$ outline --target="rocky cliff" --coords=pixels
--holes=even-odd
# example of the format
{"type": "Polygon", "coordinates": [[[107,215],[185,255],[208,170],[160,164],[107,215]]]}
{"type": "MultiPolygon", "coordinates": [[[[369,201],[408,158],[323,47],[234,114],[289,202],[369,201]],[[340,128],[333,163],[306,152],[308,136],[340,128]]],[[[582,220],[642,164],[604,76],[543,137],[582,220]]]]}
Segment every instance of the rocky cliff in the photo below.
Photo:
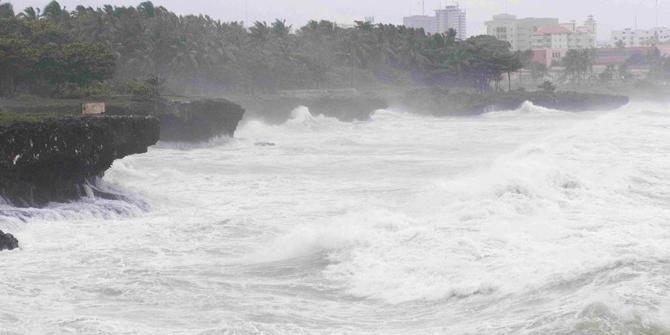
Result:
{"type": "Polygon", "coordinates": [[[223,99],[206,99],[202,100],[182,101],[173,102],[165,100],[149,101],[133,101],[128,104],[108,104],[107,113],[111,115],[144,115],[156,117],[160,122],[160,140],[167,141],[200,142],[207,141],[217,136],[233,136],[235,131],[245,112],[243,108],[237,104],[223,99]]]}
{"type": "Polygon", "coordinates": [[[5,126],[0,126],[0,193],[5,200],[17,206],[41,206],[51,202],[60,202],[74,200],[85,194],[85,185],[98,177],[102,176],[115,160],[129,155],[146,152],[148,147],[156,143],[159,138],[159,121],[152,117],[111,117],[77,117],[58,119],[48,119],[31,122],[18,122],[5,126]]]}

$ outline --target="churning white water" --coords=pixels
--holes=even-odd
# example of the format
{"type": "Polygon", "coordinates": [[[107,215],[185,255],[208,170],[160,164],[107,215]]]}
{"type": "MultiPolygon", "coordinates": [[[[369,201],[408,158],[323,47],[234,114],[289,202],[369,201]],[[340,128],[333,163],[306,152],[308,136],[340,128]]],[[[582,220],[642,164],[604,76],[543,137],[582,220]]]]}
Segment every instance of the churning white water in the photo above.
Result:
{"type": "Polygon", "coordinates": [[[431,118],[393,111],[378,111],[370,122],[346,123],[323,117],[312,117],[306,109],[296,109],[291,120],[277,127],[250,120],[240,127],[235,139],[221,139],[200,147],[162,144],[141,155],[118,161],[105,177],[108,186],[123,191],[128,197],[120,202],[91,199],[41,210],[18,210],[0,204],[0,229],[16,234],[23,248],[0,255],[0,334],[622,334],[670,334],[670,110],[669,106],[634,104],[613,112],[573,114],[543,109],[528,104],[516,111],[492,113],[472,118],[431,118]]]}

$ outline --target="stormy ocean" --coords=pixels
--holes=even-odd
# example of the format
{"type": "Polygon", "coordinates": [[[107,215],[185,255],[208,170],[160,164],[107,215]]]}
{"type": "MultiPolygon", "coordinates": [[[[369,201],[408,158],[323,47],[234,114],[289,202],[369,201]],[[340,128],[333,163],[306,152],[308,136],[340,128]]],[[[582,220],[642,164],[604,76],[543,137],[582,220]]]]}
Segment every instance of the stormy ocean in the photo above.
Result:
{"type": "Polygon", "coordinates": [[[160,143],[147,153],[117,161],[99,186],[123,196],[118,200],[90,199],[38,209],[20,209],[0,204],[0,229],[11,231],[21,240],[21,249],[3,254],[0,275],[0,334],[551,334],[670,334],[670,105],[634,103],[612,112],[566,113],[527,104],[515,111],[495,112],[468,118],[433,118],[396,110],[378,110],[370,121],[346,123],[325,117],[313,117],[306,108],[296,109],[287,123],[272,126],[257,120],[245,120],[233,139],[221,138],[200,146],[160,143]]]}

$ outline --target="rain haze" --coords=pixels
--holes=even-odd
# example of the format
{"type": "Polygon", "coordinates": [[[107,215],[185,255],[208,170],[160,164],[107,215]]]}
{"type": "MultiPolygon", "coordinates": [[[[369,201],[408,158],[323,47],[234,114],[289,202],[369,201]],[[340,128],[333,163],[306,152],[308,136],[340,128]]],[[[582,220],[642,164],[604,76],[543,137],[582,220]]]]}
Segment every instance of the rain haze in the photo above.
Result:
{"type": "Polygon", "coordinates": [[[670,0],[100,0],[0,0],[0,335],[57,334],[198,335],[232,334],[469,335],[563,334],[594,335],[670,335],[670,0]]]}
{"type": "MultiPolygon", "coordinates": [[[[154,3],[184,14],[193,14],[206,13],[212,17],[226,21],[272,21],[278,18],[285,19],[296,27],[301,26],[311,19],[323,19],[339,22],[348,23],[368,17],[374,17],[377,23],[386,23],[401,24],[403,16],[422,13],[422,6],[428,15],[435,9],[444,5],[456,3],[452,1],[425,0],[425,5],[416,0],[366,0],[362,1],[350,0],[327,1],[323,0],[203,0],[184,1],[180,0],[166,1],[162,0],[154,3]]],[[[600,26],[599,39],[608,39],[610,30],[637,27],[646,29],[654,27],[658,13],[660,27],[670,25],[670,0],[660,0],[657,13],[655,0],[467,0],[457,2],[468,11],[468,34],[473,35],[485,33],[484,22],[490,19],[492,15],[506,12],[521,17],[558,17],[563,21],[582,21],[589,15],[594,15],[600,26]]],[[[62,0],[61,4],[71,9],[78,5],[99,6],[100,1],[84,0],[62,0]]],[[[28,6],[43,7],[48,1],[17,0],[13,2],[18,9],[28,6]]],[[[140,1],[128,1],[110,0],[105,3],[120,5],[136,5],[140,1]]]]}

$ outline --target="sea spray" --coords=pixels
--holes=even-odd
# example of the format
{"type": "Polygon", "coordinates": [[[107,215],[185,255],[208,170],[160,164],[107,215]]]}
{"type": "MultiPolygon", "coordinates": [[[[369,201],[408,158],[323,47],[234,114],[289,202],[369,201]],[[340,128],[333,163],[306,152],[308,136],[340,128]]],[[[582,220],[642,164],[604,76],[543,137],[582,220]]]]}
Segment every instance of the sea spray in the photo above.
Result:
{"type": "Polygon", "coordinates": [[[1,326],[9,332],[42,333],[49,331],[163,333],[186,332],[406,334],[612,333],[665,334],[669,332],[667,299],[670,250],[668,194],[670,157],[667,107],[641,104],[606,113],[564,113],[527,106],[515,111],[499,112],[468,118],[438,118],[388,110],[377,111],[370,121],[347,123],[298,111],[291,120],[277,126],[247,119],[232,140],[188,148],[160,145],[147,154],[117,161],[103,179],[115,188],[144,201],[149,209],[112,216],[100,199],[51,206],[37,216],[1,222],[0,227],[16,227],[23,249],[1,259],[13,271],[0,273],[0,296],[7,311],[0,315],[1,326]],[[262,141],[276,146],[255,146],[262,141]]]}

